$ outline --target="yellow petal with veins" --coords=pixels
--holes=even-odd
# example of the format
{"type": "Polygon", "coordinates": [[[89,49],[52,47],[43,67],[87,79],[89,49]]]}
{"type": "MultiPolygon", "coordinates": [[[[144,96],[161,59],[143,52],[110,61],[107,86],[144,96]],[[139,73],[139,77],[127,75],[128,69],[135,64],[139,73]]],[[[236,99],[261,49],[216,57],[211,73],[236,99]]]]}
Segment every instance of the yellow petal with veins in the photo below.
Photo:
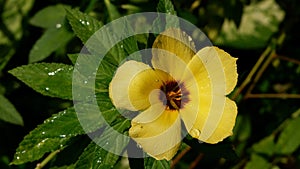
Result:
{"type": "Polygon", "coordinates": [[[234,88],[236,86],[238,77],[237,70],[237,63],[236,65],[237,58],[232,57],[232,56],[223,50],[216,47],[213,48],[217,51],[217,53],[218,55],[221,60],[223,67],[223,68],[225,75],[226,93],[224,94],[229,94],[234,88]]]}
{"type": "Polygon", "coordinates": [[[216,143],[231,135],[235,120],[237,111],[236,108],[235,103],[226,98],[226,94],[231,91],[236,84],[237,76],[235,58],[233,58],[228,54],[221,50],[215,47],[206,47],[199,51],[194,57],[188,65],[186,72],[192,72],[189,74],[186,73],[182,80],[190,93],[189,95],[190,101],[180,111],[181,116],[189,133],[195,138],[208,143],[216,143]]]}
{"type": "Polygon", "coordinates": [[[206,140],[204,140],[205,142],[210,143],[216,143],[231,135],[232,135],[232,131],[234,126],[237,114],[237,107],[235,103],[231,100],[227,98],[226,99],[225,104],[221,119],[220,120],[217,127],[214,131],[212,135],[206,140]]]}
{"type": "Polygon", "coordinates": [[[172,78],[169,74],[165,72],[160,70],[151,69],[147,69],[139,73],[131,80],[129,85],[128,86],[128,95],[131,103],[135,109],[140,110],[144,110],[148,108],[151,104],[150,99],[151,93],[155,90],[160,89],[160,88],[165,82],[173,80],[172,79],[172,78]]]}
{"type": "Polygon", "coordinates": [[[181,125],[180,118],[178,114],[178,111],[174,110],[163,110],[158,117],[149,119],[144,119],[147,117],[145,114],[160,112],[161,110],[156,107],[151,107],[146,110],[133,119],[131,124],[131,128],[129,129],[129,133],[130,137],[134,139],[143,149],[146,152],[153,157],[158,160],[167,159],[165,160],[170,160],[177,152],[181,142],[181,125]],[[146,123],[141,123],[140,119],[148,121],[150,121],[146,123]]]}
{"type": "Polygon", "coordinates": [[[182,60],[183,62],[188,63],[194,55],[195,53],[195,46],[191,39],[186,33],[179,29],[174,28],[170,28],[163,32],[159,35],[156,38],[153,44],[152,48],[157,48],[162,50],[154,50],[152,51],[153,57],[156,57],[155,61],[152,60],[152,63],[155,68],[156,62],[163,62],[168,65],[168,61],[164,59],[165,55],[169,55],[165,52],[160,52],[163,50],[167,50],[166,51],[174,54],[182,60]],[[165,61],[160,61],[160,59],[162,59],[165,61]]]}
{"type": "Polygon", "coordinates": [[[110,84],[109,89],[109,95],[113,103],[117,108],[130,110],[134,111],[138,110],[136,108],[132,106],[131,102],[128,96],[129,94],[129,86],[131,81],[136,75],[145,70],[147,70],[151,69],[150,66],[145,64],[141,62],[133,61],[127,61],[122,65],[118,68],[110,84]]]}

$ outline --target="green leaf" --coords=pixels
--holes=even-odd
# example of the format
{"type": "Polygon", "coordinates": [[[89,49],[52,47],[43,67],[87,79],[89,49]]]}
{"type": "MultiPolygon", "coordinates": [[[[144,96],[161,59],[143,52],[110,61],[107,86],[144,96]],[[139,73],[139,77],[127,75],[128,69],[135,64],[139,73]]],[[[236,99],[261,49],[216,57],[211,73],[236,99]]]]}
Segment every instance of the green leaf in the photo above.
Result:
{"type": "Polygon", "coordinates": [[[7,122],[14,124],[23,126],[23,121],[21,116],[15,108],[12,103],[2,95],[0,95],[0,119],[7,122]]]}
{"type": "MultiPolygon", "coordinates": [[[[86,133],[90,133],[95,131],[102,127],[107,123],[104,122],[107,122],[104,118],[100,116],[99,106],[96,104],[84,103],[78,102],[80,103],[76,103],[76,101],[73,102],[75,102],[74,107],[77,113],[77,117],[80,122],[81,125],[86,133]]],[[[102,113],[102,114],[106,113],[109,114],[113,114],[112,111],[105,111],[100,113],[102,113]]]]}
{"type": "Polygon", "coordinates": [[[8,72],[13,75],[33,89],[38,92],[44,95],[48,96],[55,97],[72,100],[72,79],[73,67],[69,65],[64,64],[52,63],[39,63],[35,64],[31,64],[15,68],[8,72]]]}
{"type": "Polygon", "coordinates": [[[30,23],[35,26],[43,28],[54,28],[62,24],[63,24],[65,17],[66,14],[65,7],[67,7],[61,4],[57,4],[59,5],[52,6],[48,6],[39,11],[30,19],[30,23]]]}
{"type": "Polygon", "coordinates": [[[80,124],[77,118],[74,108],[71,108],[54,115],[50,118],[44,121],[44,123],[40,125],[35,129],[33,130],[27,135],[24,138],[17,149],[12,163],[17,165],[22,164],[27,162],[31,162],[40,159],[46,153],[60,149],[67,145],[69,140],[74,137],[78,135],[85,134],[85,133],[80,124]]]}
{"type": "Polygon", "coordinates": [[[11,0],[0,1],[1,10],[0,15],[1,13],[0,44],[0,73],[15,53],[16,51],[16,45],[23,35],[23,31],[26,31],[26,27],[24,27],[24,16],[27,16],[28,12],[29,12],[33,5],[34,0],[19,0],[17,1],[11,0]]]}
{"type": "Polygon", "coordinates": [[[252,49],[261,48],[265,47],[268,42],[270,38],[274,33],[278,31],[279,24],[281,23],[284,18],[284,13],[276,3],[275,0],[264,0],[257,3],[253,3],[245,7],[241,20],[240,26],[238,28],[235,24],[233,20],[225,19],[222,28],[221,33],[213,40],[215,44],[220,45],[224,45],[236,48],[243,49],[252,49]],[[271,11],[277,11],[275,12],[269,12],[271,11]]]}
{"type": "Polygon", "coordinates": [[[157,12],[166,13],[165,18],[163,18],[159,17],[154,20],[153,25],[153,29],[160,31],[161,29],[161,31],[168,28],[175,28],[173,27],[179,28],[179,21],[177,17],[173,17],[177,15],[173,5],[171,1],[169,0],[160,0],[157,6],[157,12]],[[161,28],[164,26],[165,26],[165,28],[161,28]]]}
{"type": "MultiPolygon", "coordinates": [[[[12,46],[8,45],[0,45],[0,73],[3,70],[9,61],[15,53],[15,49],[12,46]]],[[[1,34],[0,37],[1,39],[1,34]]]]}
{"type": "Polygon", "coordinates": [[[71,39],[73,36],[73,34],[67,30],[66,25],[61,25],[57,28],[51,28],[47,29],[45,33],[37,40],[30,52],[29,57],[29,63],[40,61],[48,57],[51,53],[60,48],[65,46],[71,39]]]}
{"type": "Polygon", "coordinates": [[[76,9],[67,9],[67,18],[69,21],[70,25],[71,25],[74,32],[81,40],[84,43],[97,31],[103,26],[103,24],[94,18],[84,13],[83,13],[76,9]]]}
{"type": "Polygon", "coordinates": [[[296,117],[298,118],[291,119],[287,125],[283,130],[279,136],[278,140],[276,144],[275,149],[276,153],[281,154],[290,154],[294,152],[300,145],[300,134],[299,130],[300,126],[300,117],[296,117]]]}
{"type": "Polygon", "coordinates": [[[245,169],[267,169],[271,168],[271,163],[270,163],[264,158],[256,154],[252,154],[251,156],[251,160],[246,164],[245,169]]]}
{"type": "Polygon", "coordinates": [[[104,0],[104,2],[108,11],[109,16],[110,20],[111,21],[112,21],[120,17],[120,14],[117,9],[116,6],[115,6],[112,4],[111,4],[110,0],[104,0]]]}
{"type": "Polygon", "coordinates": [[[67,54],[68,58],[69,58],[73,65],[75,65],[76,62],[79,55],[80,54],[67,54]]]}
{"type": "Polygon", "coordinates": [[[259,153],[257,154],[262,154],[266,155],[271,156],[273,155],[275,146],[274,139],[274,135],[271,135],[263,139],[257,143],[253,145],[253,148],[254,152],[259,153]]]}
{"type": "Polygon", "coordinates": [[[57,166],[49,168],[52,169],[74,169],[75,167],[73,164],[68,166],[63,166],[57,167],[57,166]]]}
{"type": "Polygon", "coordinates": [[[170,0],[159,0],[159,2],[157,6],[157,11],[160,12],[166,13],[169,14],[176,15],[176,12],[172,3],[170,0]]]}
{"type": "Polygon", "coordinates": [[[122,119],[124,120],[108,128],[106,128],[102,134],[94,139],[92,143],[88,146],[79,158],[79,159],[76,164],[76,169],[100,169],[112,168],[116,163],[119,158],[117,154],[121,155],[126,147],[129,141],[129,137],[124,137],[123,135],[127,135],[127,130],[130,126],[130,122],[128,120],[122,119]]]}
{"type": "Polygon", "coordinates": [[[68,10],[67,17],[76,35],[85,43],[85,47],[93,55],[97,55],[97,58],[94,58],[94,62],[99,63],[99,56],[104,56],[106,53],[106,57],[109,58],[110,63],[118,66],[122,62],[123,62],[126,57],[133,52],[138,51],[137,40],[133,37],[126,37],[129,35],[133,35],[133,31],[129,22],[125,19],[123,19],[110,25],[105,25],[107,26],[99,31],[97,31],[101,28],[102,24],[94,18],[82,13],[77,10],[68,10]],[[90,40],[86,44],[87,40],[90,40]],[[124,40],[120,42],[120,40],[124,40]]]}
{"type": "Polygon", "coordinates": [[[34,3],[34,0],[17,0],[19,1],[11,0],[7,0],[5,1],[1,1],[1,23],[0,40],[0,44],[7,42],[8,40],[14,43],[15,41],[20,40],[23,34],[24,26],[23,21],[24,23],[24,16],[27,16],[31,9],[34,3]],[[3,32],[1,31],[6,30],[3,32]]]}
{"type": "Polygon", "coordinates": [[[147,157],[145,158],[144,159],[144,168],[147,169],[169,169],[170,167],[170,162],[166,160],[155,160],[155,159],[151,157],[147,157]]]}

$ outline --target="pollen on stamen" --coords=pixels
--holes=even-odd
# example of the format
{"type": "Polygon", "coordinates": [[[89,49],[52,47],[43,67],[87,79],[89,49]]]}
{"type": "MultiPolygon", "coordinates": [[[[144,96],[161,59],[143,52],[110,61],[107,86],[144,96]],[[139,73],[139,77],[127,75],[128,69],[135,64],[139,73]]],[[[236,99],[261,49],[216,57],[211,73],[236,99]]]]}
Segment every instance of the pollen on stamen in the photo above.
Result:
{"type": "Polygon", "coordinates": [[[180,84],[180,85],[175,81],[168,81],[159,88],[163,91],[160,96],[160,100],[165,103],[166,109],[171,110],[178,110],[180,109],[189,101],[188,96],[189,92],[187,92],[183,84],[180,84]]]}

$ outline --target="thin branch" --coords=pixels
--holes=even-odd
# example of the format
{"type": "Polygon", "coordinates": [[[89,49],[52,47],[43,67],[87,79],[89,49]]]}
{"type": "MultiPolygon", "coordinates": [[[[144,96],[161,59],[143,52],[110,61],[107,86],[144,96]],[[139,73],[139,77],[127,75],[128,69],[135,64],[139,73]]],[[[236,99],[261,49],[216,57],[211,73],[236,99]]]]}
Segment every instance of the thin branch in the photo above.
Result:
{"type": "Polygon", "coordinates": [[[246,78],[237,90],[230,99],[235,100],[240,94],[249,83],[251,82],[254,75],[255,74],[262,63],[272,50],[272,47],[269,45],[261,55],[256,63],[253,67],[250,72],[246,78]]]}
{"type": "Polygon", "coordinates": [[[284,56],[278,55],[276,57],[280,59],[281,60],[283,60],[293,63],[300,65],[300,61],[295,59],[284,56]]]}
{"type": "Polygon", "coordinates": [[[200,153],[192,163],[190,164],[189,169],[193,169],[196,168],[198,164],[202,159],[204,155],[203,153],[200,153]]]}
{"type": "Polygon", "coordinates": [[[178,162],[183,158],[183,156],[191,150],[191,147],[188,147],[184,149],[181,153],[176,156],[174,160],[172,160],[171,167],[169,168],[173,169],[178,162]]]}
{"type": "Polygon", "coordinates": [[[246,94],[245,99],[248,98],[272,98],[287,99],[300,99],[300,94],[289,94],[285,93],[275,94],[269,93],[271,94],[251,94],[251,93],[247,95],[246,94]]]}
{"type": "Polygon", "coordinates": [[[275,57],[275,52],[272,52],[262,66],[258,71],[253,81],[248,89],[246,93],[245,98],[247,98],[247,95],[251,94],[251,90],[252,91],[256,84],[259,80],[264,72],[271,62],[275,57]]]}
{"type": "Polygon", "coordinates": [[[57,150],[53,152],[48,155],[42,162],[37,164],[35,169],[41,169],[50,161],[61,151],[59,150],[57,150]]]}

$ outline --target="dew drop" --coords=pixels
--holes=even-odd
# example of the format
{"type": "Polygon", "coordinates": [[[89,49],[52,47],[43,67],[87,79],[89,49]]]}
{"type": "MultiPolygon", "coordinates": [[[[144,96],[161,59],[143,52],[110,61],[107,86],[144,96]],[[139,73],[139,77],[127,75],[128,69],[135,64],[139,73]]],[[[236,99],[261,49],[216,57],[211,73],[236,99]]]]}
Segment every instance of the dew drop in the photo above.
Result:
{"type": "Polygon", "coordinates": [[[24,150],[21,152],[22,154],[26,153],[26,150],[24,150]]]}
{"type": "Polygon", "coordinates": [[[58,23],[58,25],[57,23],[55,27],[58,29],[62,27],[62,25],[58,23]]]}
{"type": "Polygon", "coordinates": [[[18,156],[15,158],[18,160],[21,158],[18,156]]]}
{"type": "Polygon", "coordinates": [[[108,142],[104,143],[107,145],[110,143],[108,142]]]}
{"type": "Polygon", "coordinates": [[[101,160],[97,160],[97,163],[102,163],[102,161],[101,160]]]}
{"type": "Polygon", "coordinates": [[[200,131],[200,130],[193,128],[190,133],[193,137],[198,138],[199,137],[201,132],[200,131]]]}
{"type": "Polygon", "coordinates": [[[46,133],[43,131],[42,134],[43,135],[46,133]]]}
{"type": "Polygon", "coordinates": [[[86,80],[85,79],[84,84],[87,84],[89,82],[86,80]]]}
{"type": "Polygon", "coordinates": [[[90,24],[87,20],[86,25],[90,25],[90,24]]]}
{"type": "Polygon", "coordinates": [[[122,48],[123,48],[123,45],[119,46],[122,48]]]}
{"type": "Polygon", "coordinates": [[[49,87],[46,87],[45,90],[48,91],[49,91],[49,87]]]}
{"type": "Polygon", "coordinates": [[[199,140],[198,139],[198,143],[203,144],[201,143],[205,143],[203,141],[199,140]]]}
{"type": "Polygon", "coordinates": [[[60,135],[61,138],[65,138],[67,136],[65,135],[60,135]]]}
{"type": "Polygon", "coordinates": [[[48,75],[51,76],[55,75],[55,72],[49,72],[48,75]]]}
{"type": "Polygon", "coordinates": [[[47,140],[49,139],[47,137],[45,140],[44,138],[41,142],[43,143],[47,140]]]}

